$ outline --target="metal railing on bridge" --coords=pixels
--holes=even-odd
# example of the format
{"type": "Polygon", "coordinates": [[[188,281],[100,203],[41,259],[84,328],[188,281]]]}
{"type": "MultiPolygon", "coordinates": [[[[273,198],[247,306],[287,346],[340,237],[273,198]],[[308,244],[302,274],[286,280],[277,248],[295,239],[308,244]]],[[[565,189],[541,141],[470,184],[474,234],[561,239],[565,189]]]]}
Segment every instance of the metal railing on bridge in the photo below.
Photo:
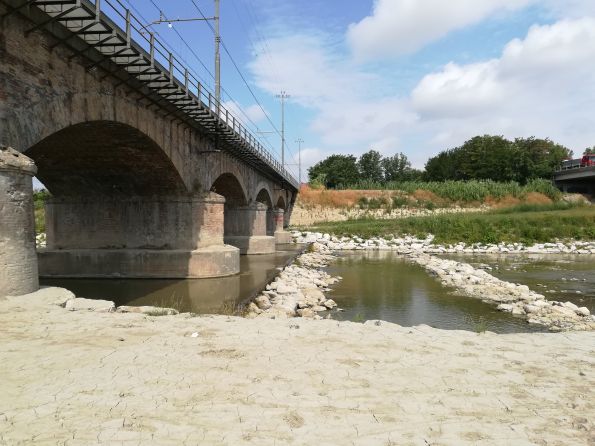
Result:
{"type": "MultiPolygon", "coordinates": [[[[145,96],[156,105],[168,104],[209,132],[219,135],[226,150],[246,162],[284,180],[292,186],[298,189],[298,182],[287,170],[230,111],[217,101],[215,97],[183,63],[160,41],[118,0],[29,0],[14,6],[8,14],[26,7],[35,6],[47,14],[47,19],[41,21],[31,28],[28,33],[42,28],[47,29],[50,24],[58,21],[71,33],[64,37],[57,37],[57,44],[65,44],[77,37],[99,52],[102,57],[86,68],[93,69],[108,60],[137,80],[151,92],[145,96]]],[[[85,56],[87,48],[73,52],[70,57],[85,56]]],[[[129,84],[130,80],[123,80],[116,85],[129,84]]]]}

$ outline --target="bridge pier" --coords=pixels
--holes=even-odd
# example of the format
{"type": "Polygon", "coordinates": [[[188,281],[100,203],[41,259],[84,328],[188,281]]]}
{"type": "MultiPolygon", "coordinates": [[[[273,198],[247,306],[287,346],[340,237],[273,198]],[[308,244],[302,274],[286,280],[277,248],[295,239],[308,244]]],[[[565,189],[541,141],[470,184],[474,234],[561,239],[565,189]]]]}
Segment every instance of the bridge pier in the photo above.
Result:
{"type": "Polygon", "coordinates": [[[278,208],[273,210],[274,234],[275,240],[277,244],[287,244],[292,242],[291,234],[284,229],[285,217],[285,212],[283,208],[278,208]]]}
{"type": "Polygon", "coordinates": [[[269,254],[275,252],[275,237],[267,236],[267,209],[266,205],[257,202],[246,206],[228,207],[225,213],[225,243],[239,248],[241,254],[269,254]]]}
{"type": "Polygon", "coordinates": [[[48,277],[116,277],[139,278],[202,278],[227,276],[239,273],[239,249],[223,244],[224,198],[214,193],[208,193],[199,196],[147,197],[63,197],[50,200],[46,205],[47,248],[39,251],[40,275],[48,277]]]}
{"type": "Polygon", "coordinates": [[[32,160],[20,153],[8,147],[0,146],[0,296],[27,294],[39,290],[38,267],[35,246],[35,234],[32,187],[32,178],[37,170],[32,160]]]}

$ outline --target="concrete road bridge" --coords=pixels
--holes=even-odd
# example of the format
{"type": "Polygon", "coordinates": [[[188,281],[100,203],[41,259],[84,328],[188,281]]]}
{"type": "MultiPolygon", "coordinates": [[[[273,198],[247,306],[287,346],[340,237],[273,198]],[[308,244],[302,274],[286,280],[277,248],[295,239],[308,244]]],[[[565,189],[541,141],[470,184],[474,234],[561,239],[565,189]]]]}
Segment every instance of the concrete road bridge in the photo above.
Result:
{"type": "MultiPolygon", "coordinates": [[[[36,0],[0,0],[0,144],[14,148],[36,162],[37,176],[53,196],[46,206],[47,248],[38,253],[40,275],[68,277],[146,277],[197,278],[226,276],[239,273],[239,254],[274,253],[276,244],[289,241],[284,229],[297,194],[298,183],[229,110],[225,109],[201,83],[117,0],[36,0]]],[[[22,230],[19,223],[4,218],[0,236],[6,248],[14,234],[22,230]]],[[[0,205],[0,213],[12,212],[5,199],[0,205]]]]}
{"type": "Polygon", "coordinates": [[[573,193],[582,193],[595,196],[595,166],[589,166],[587,167],[579,167],[557,171],[554,175],[554,179],[556,186],[564,192],[573,193]]]}

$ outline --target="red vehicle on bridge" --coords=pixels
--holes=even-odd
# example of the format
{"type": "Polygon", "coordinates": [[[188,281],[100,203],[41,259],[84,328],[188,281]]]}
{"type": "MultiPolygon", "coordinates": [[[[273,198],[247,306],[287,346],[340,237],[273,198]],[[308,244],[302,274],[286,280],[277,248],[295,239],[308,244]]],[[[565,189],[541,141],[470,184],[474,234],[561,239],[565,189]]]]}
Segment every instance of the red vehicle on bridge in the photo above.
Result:
{"type": "Polygon", "coordinates": [[[581,160],[580,167],[590,167],[595,166],[595,154],[584,154],[581,160]]]}

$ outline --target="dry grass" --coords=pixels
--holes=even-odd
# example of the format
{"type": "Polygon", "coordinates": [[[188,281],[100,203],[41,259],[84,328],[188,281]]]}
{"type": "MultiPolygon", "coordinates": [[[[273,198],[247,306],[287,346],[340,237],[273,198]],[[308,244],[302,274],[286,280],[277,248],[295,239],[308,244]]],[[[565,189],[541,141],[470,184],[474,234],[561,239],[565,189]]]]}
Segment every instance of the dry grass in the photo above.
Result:
{"type": "Polygon", "coordinates": [[[313,189],[307,185],[303,185],[298,196],[298,204],[305,208],[317,206],[336,208],[350,208],[356,206],[361,198],[376,198],[385,197],[389,200],[395,193],[387,191],[377,190],[339,190],[313,189]]]}
{"type": "Polygon", "coordinates": [[[316,207],[340,209],[352,208],[361,205],[362,201],[367,202],[374,201],[395,205],[393,198],[400,203],[397,207],[423,207],[430,206],[438,208],[450,207],[457,205],[465,207],[479,207],[483,205],[499,209],[517,206],[523,204],[547,205],[554,202],[551,198],[540,192],[528,192],[523,195],[516,195],[509,194],[498,196],[489,195],[482,200],[458,201],[441,196],[430,190],[417,188],[409,193],[397,190],[340,190],[314,189],[305,184],[300,190],[298,197],[298,205],[303,208],[308,209],[316,207]]]}

